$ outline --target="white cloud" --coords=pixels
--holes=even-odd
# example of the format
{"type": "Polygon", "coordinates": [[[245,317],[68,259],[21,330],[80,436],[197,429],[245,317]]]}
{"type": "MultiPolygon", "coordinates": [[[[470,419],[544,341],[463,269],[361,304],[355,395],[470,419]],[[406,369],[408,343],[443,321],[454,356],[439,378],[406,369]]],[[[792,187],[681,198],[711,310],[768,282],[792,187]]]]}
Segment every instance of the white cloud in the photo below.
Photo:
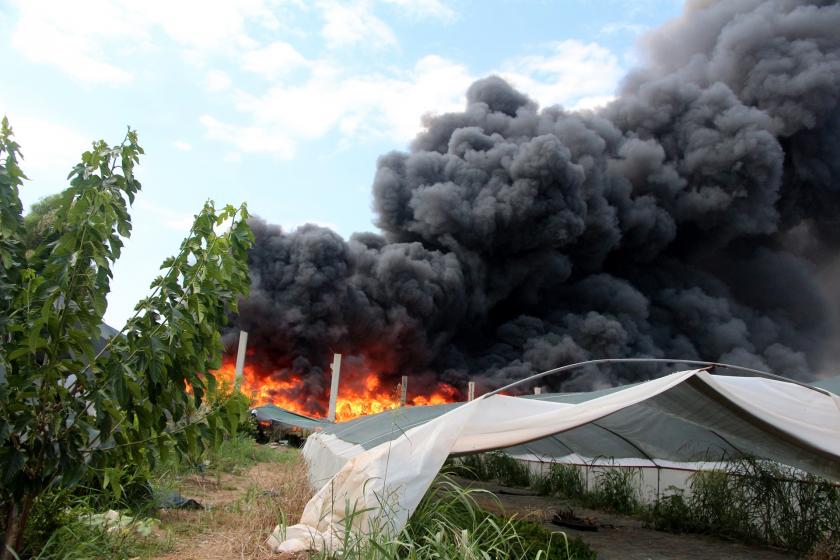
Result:
{"type": "Polygon", "coordinates": [[[65,187],[67,174],[80,159],[81,154],[90,148],[91,140],[79,132],[59,123],[33,116],[11,112],[7,115],[14,132],[14,137],[20,146],[23,157],[21,167],[31,182],[25,184],[22,195],[31,201],[30,193],[39,198],[50,192],[54,192],[65,187]]]}
{"type": "Polygon", "coordinates": [[[500,75],[512,83],[516,87],[544,105],[561,104],[569,108],[586,108],[600,105],[613,96],[616,86],[625,72],[616,55],[606,48],[594,42],[586,43],[575,40],[567,40],[553,44],[547,54],[525,56],[510,60],[503,64],[500,75]]]}
{"type": "Polygon", "coordinates": [[[371,2],[367,0],[358,0],[351,2],[335,0],[322,0],[316,3],[324,20],[322,35],[326,40],[329,47],[336,48],[361,43],[373,47],[383,47],[393,45],[397,43],[396,37],[390,27],[373,13],[371,2]]]}
{"type": "Polygon", "coordinates": [[[69,2],[58,0],[17,0],[19,18],[12,34],[12,46],[32,61],[53,65],[76,80],[88,83],[123,84],[131,81],[134,75],[131,69],[119,65],[117,61],[131,59],[123,55],[153,47],[158,31],[182,47],[189,59],[198,60],[204,52],[223,49],[244,36],[245,22],[254,22],[263,28],[276,29],[280,23],[262,0],[242,0],[230,2],[206,2],[202,0],[145,0],[141,2],[130,0],[80,0],[69,2]]]}
{"type": "Polygon", "coordinates": [[[262,48],[248,51],[242,57],[242,66],[245,70],[259,74],[267,78],[274,78],[306,65],[307,61],[292,45],[278,40],[262,48]]]}
{"type": "Polygon", "coordinates": [[[217,92],[227,90],[231,84],[231,79],[228,74],[220,70],[210,70],[205,77],[204,83],[207,90],[211,92],[217,92]]]}
{"type": "Polygon", "coordinates": [[[387,4],[391,4],[396,6],[412,17],[437,19],[444,22],[450,22],[456,19],[457,15],[454,10],[439,0],[381,0],[387,4]]]}
{"type": "MultiPolygon", "coordinates": [[[[476,78],[465,66],[437,55],[424,56],[409,70],[390,69],[386,72],[354,74],[327,60],[308,60],[297,52],[281,48],[305,74],[301,80],[276,82],[265,90],[254,92],[239,90],[235,93],[235,108],[246,117],[247,127],[235,123],[225,124],[210,116],[201,118],[209,137],[232,144],[239,153],[269,153],[284,159],[293,157],[299,143],[337,134],[339,148],[370,137],[384,137],[397,142],[409,141],[422,129],[422,116],[427,113],[436,114],[463,109],[465,91],[476,78]]],[[[507,60],[497,72],[543,106],[558,104],[573,110],[592,108],[604,105],[612,100],[616,86],[624,71],[615,54],[598,44],[569,40],[548,45],[546,52],[507,60]]],[[[263,68],[267,76],[271,68],[263,68]]]]}
{"type": "Polygon", "coordinates": [[[234,145],[241,151],[251,153],[260,153],[269,154],[282,159],[291,159],[294,155],[294,143],[288,138],[281,134],[273,134],[263,126],[241,126],[223,123],[209,115],[203,115],[199,121],[204,125],[209,138],[223,141],[234,145]]]}
{"type": "Polygon", "coordinates": [[[186,141],[180,140],[176,140],[171,144],[177,149],[181,151],[187,152],[192,150],[192,145],[186,141]]]}
{"type": "Polygon", "coordinates": [[[309,75],[303,83],[292,85],[279,84],[258,95],[238,91],[236,108],[247,115],[252,124],[246,127],[224,124],[208,114],[201,118],[209,137],[227,142],[247,153],[271,153],[282,158],[292,158],[297,143],[322,137],[336,130],[344,138],[358,139],[380,135],[398,141],[406,141],[421,131],[423,114],[458,110],[464,106],[463,95],[473,78],[464,66],[432,54],[419,60],[411,70],[390,74],[346,75],[338,68],[324,61],[308,61],[309,75]]]}
{"type": "Polygon", "coordinates": [[[61,2],[56,3],[28,1],[19,3],[19,19],[11,37],[12,46],[32,61],[53,65],[77,80],[94,83],[120,84],[129,82],[134,78],[130,72],[104,60],[100,39],[114,39],[123,34],[127,40],[137,40],[142,38],[137,28],[132,29],[122,18],[114,6],[105,4],[84,6],[61,2]]]}

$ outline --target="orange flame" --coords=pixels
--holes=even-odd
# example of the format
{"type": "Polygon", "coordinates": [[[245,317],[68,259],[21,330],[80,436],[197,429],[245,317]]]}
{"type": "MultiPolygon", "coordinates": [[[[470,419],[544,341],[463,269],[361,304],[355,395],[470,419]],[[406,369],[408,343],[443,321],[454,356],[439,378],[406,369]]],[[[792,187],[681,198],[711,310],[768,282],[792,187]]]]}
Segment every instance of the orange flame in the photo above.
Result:
{"type": "MultiPolygon", "coordinates": [[[[303,393],[304,381],[299,375],[292,374],[280,379],[261,373],[252,365],[246,364],[243,369],[241,389],[245,395],[250,395],[252,407],[270,404],[301,414],[312,417],[324,417],[319,409],[326,409],[325,403],[330,395],[323,395],[323,402],[304,402],[295,396],[303,393]]],[[[336,403],[336,421],[344,421],[364,415],[374,414],[400,407],[400,399],[398,386],[391,387],[383,386],[380,377],[375,373],[356,373],[351,370],[347,376],[342,370],[342,381],[336,403]]],[[[430,395],[420,395],[409,398],[407,404],[415,406],[437,405],[457,401],[458,391],[453,386],[439,381],[430,395]]],[[[231,361],[225,360],[221,368],[213,372],[219,382],[226,382],[233,385],[235,378],[235,364],[231,361]]]]}

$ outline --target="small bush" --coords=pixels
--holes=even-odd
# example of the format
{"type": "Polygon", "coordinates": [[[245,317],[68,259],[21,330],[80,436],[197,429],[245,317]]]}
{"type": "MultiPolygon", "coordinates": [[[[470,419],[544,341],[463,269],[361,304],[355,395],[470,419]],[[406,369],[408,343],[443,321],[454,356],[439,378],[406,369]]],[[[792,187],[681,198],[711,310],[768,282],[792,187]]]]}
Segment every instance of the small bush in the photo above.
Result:
{"type": "Polygon", "coordinates": [[[583,497],[586,491],[585,486],[585,481],[583,475],[577,466],[557,463],[551,465],[548,476],[543,478],[544,482],[535,482],[534,486],[536,490],[540,490],[539,485],[544,485],[550,494],[555,494],[563,498],[575,500],[583,497]]]}
{"type": "Polygon", "coordinates": [[[66,489],[52,489],[46,491],[35,499],[23,539],[26,544],[25,555],[37,555],[49,540],[51,535],[61,527],[70,523],[76,518],[71,510],[75,501],[71,492],[66,489]]]}
{"type": "Polygon", "coordinates": [[[672,487],[668,489],[671,493],[664,496],[645,512],[644,517],[646,525],[657,530],[670,532],[678,534],[696,532],[697,528],[694,519],[693,513],[681,490],[672,487]]]}
{"type": "Polygon", "coordinates": [[[637,512],[640,508],[638,493],[638,481],[640,474],[638,469],[631,469],[612,467],[608,467],[600,470],[596,475],[594,491],[587,497],[592,506],[597,507],[624,514],[631,514],[637,512]]]}
{"type": "Polygon", "coordinates": [[[492,477],[498,480],[502,485],[516,487],[529,487],[531,480],[531,474],[529,469],[526,464],[500,452],[496,452],[487,454],[486,458],[488,470],[492,477]]]}
{"type": "Polygon", "coordinates": [[[501,452],[492,452],[483,454],[469,455],[461,458],[452,465],[452,473],[473,480],[497,480],[501,485],[516,487],[527,487],[531,484],[532,478],[530,471],[525,464],[501,452]]]}
{"type": "Polygon", "coordinates": [[[489,474],[482,454],[474,454],[461,457],[451,463],[451,472],[456,475],[472,480],[488,480],[492,478],[489,474]]]}

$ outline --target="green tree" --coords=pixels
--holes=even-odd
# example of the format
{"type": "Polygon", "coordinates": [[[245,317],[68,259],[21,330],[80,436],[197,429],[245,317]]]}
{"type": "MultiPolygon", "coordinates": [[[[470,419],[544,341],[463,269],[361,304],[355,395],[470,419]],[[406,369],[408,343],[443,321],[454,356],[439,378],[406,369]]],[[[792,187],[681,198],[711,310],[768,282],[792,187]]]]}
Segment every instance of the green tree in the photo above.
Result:
{"type": "Polygon", "coordinates": [[[19,190],[25,177],[19,166],[19,150],[5,117],[0,128],[0,405],[0,499],[6,507],[5,546],[0,558],[5,560],[21,549],[23,532],[34,499],[49,487],[72,487],[92,472],[118,494],[123,465],[149,465],[171,453],[197,455],[203,447],[215,444],[237,427],[244,411],[240,399],[222,400],[224,411],[207,405],[204,396],[215,389],[215,379],[207,372],[220,366],[222,347],[219,329],[249,286],[247,251],[253,241],[245,206],[216,209],[211,201],[203,206],[177,255],[166,260],[149,296],[139,302],[124,328],[103,345],[98,343],[112,275],[111,268],[131,230],[129,207],[141,186],[133,172],[143,151],[130,128],[122,144],[110,148],[104,141],[95,142],[69,176],[70,186],[50,207],[53,217],[44,247],[28,248],[19,190]]]}
{"type": "Polygon", "coordinates": [[[32,205],[30,212],[24,216],[24,232],[23,241],[27,251],[49,250],[50,244],[57,240],[57,219],[62,206],[63,196],[59,193],[44,197],[32,205]]]}

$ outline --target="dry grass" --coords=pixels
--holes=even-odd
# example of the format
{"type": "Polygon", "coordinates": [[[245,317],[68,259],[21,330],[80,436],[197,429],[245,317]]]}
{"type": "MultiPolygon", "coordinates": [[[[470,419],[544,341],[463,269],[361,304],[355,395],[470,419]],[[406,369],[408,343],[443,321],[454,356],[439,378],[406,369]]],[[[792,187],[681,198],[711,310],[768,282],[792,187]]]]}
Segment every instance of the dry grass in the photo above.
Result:
{"type": "Polygon", "coordinates": [[[164,560],[265,559],[279,559],[264,545],[268,535],[281,520],[297,521],[311,495],[304,462],[299,454],[294,460],[280,463],[259,463],[242,475],[224,474],[212,477],[191,476],[183,480],[179,489],[182,494],[196,499],[207,507],[204,511],[173,510],[161,513],[163,537],[172,543],[172,549],[160,559],[164,560]]]}

